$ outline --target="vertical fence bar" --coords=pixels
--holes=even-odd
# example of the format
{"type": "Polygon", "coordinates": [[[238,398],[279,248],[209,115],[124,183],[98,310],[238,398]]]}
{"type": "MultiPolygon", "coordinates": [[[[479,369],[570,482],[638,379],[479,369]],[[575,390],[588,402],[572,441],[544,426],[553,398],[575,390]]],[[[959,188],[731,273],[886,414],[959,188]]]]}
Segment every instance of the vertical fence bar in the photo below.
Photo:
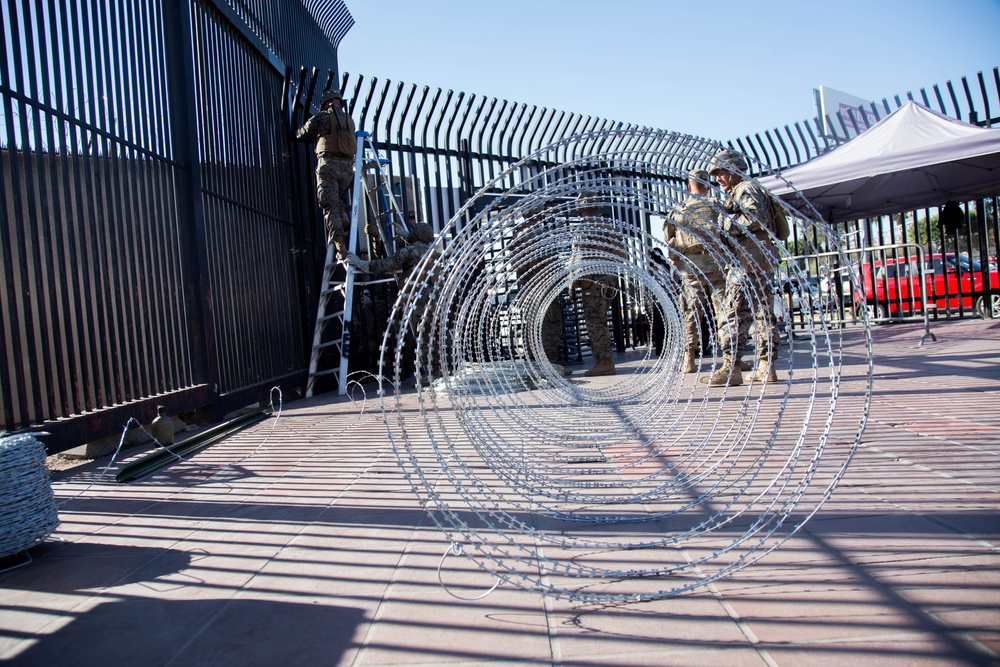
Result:
{"type": "MultiPolygon", "coordinates": [[[[218,378],[213,369],[217,368],[216,343],[212,334],[214,330],[211,287],[207,279],[209,272],[207,250],[205,244],[205,214],[201,198],[202,175],[197,153],[198,139],[197,128],[193,121],[197,113],[194,83],[195,63],[191,49],[168,49],[165,63],[167,79],[172,92],[167,101],[173,123],[171,129],[171,153],[176,166],[177,209],[180,219],[190,221],[189,225],[180,225],[178,229],[185,311],[190,343],[192,380],[196,383],[216,383],[218,378]]],[[[192,22],[188,6],[168,2],[163,9],[165,42],[169,44],[190,44],[193,40],[192,22]]]]}
{"type": "Polygon", "coordinates": [[[982,96],[985,118],[979,123],[989,127],[992,123],[991,110],[990,112],[989,100],[984,79],[983,74],[980,70],[977,74],[980,91],[982,96]]]}

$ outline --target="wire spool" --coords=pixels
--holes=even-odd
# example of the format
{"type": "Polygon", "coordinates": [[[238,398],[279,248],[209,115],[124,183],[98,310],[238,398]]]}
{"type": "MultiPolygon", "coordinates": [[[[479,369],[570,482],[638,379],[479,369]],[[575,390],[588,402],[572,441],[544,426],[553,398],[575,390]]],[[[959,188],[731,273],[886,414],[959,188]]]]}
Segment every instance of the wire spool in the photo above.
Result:
{"type": "MultiPolygon", "coordinates": [[[[690,169],[707,167],[720,145],[694,137],[641,128],[580,134],[543,149],[507,168],[462,208],[404,285],[383,345],[382,368],[394,369],[395,390],[383,396],[384,418],[396,455],[423,507],[455,547],[502,582],[562,598],[594,602],[659,599],[691,590],[737,571],[763,557],[799,529],[833,492],[861,438],[871,397],[871,338],[863,321],[860,386],[847,401],[839,400],[844,340],[821,304],[802,301],[804,325],[777,359],[779,382],[750,380],[736,388],[698,382],[718,370],[726,354],[714,329],[698,374],[680,370],[686,343],[678,271],[696,274],[700,269],[645,230],[681,206],[690,169]],[[662,354],[646,353],[617,375],[596,382],[564,377],[544,356],[542,324],[550,305],[573,297],[577,284],[611,278],[619,300],[645,304],[665,322],[662,354]],[[415,340],[417,412],[402,390],[403,360],[415,340]],[[390,331],[408,331],[414,338],[391,337],[390,331]],[[666,266],[654,260],[658,254],[671,259],[666,266]]],[[[678,225],[701,240],[710,263],[724,270],[747,266],[750,254],[763,252],[805,286],[806,276],[782,245],[757,241],[756,248],[703,220],[687,218],[678,225]]],[[[806,238],[823,238],[830,252],[824,261],[848,267],[835,234],[816,213],[783,207],[806,238]]],[[[773,289],[748,279],[739,288],[752,309],[775,307],[773,289]]],[[[705,200],[721,216],[721,200],[705,200]]]]}
{"type": "Polygon", "coordinates": [[[45,466],[46,451],[42,443],[30,435],[18,435],[0,439],[0,531],[0,559],[23,552],[45,540],[58,527],[59,521],[48,471],[45,466]]]}

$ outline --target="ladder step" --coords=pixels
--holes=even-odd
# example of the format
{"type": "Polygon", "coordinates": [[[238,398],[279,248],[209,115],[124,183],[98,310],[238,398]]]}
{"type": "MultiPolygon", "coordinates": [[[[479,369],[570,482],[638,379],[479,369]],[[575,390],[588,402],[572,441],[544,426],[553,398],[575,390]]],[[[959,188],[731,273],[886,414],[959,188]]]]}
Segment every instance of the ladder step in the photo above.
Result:
{"type": "Polygon", "coordinates": [[[313,351],[325,349],[333,346],[337,346],[341,345],[340,339],[331,341],[319,344],[313,346],[313,351]]]}
{"type": "Polygon", "coordinates": [[[339,373],[339,368],[333,368],[335,369],[330,369],[322,371],[317,371],[309,373],[309,377],[320,377],[333,374],[335,373],[339,373]]]}
{"type": "Polygon", "coordinates": [[[344,311],[342,310],[335,313],[323,316],[324,317],[317,318],[317,322],[325,322],[334,319],[343,317],[344,311]]]}

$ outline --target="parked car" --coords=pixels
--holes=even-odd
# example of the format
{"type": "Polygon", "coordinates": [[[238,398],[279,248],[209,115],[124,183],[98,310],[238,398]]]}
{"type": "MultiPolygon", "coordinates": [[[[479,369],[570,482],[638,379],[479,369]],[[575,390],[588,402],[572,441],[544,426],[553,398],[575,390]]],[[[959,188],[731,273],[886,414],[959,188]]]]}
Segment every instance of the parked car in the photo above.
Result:
{"type": "Polygon", "coordinates": [[[820,278],[819,284],[820,294],[832,305],[837,304],[839,300],[840,306],[851,306],[853,302],[853,292],[850,272],[844,268],[832,270],[826,275],[820,278]]]}
{"type": "Polygon", "coordinates": [[[924,257],[922,267],[918,256],[887,257],[883,260],[860,264],[861,284],[853,293],[855,311],[866,307],[871,317],[884,319],[924,313],[925,307],[930,308],[973,311],[981,317],[988,316],[985,291],[985,274],[991,289],[990,306],[996,316],[1000,316],[1000,275],[994,267],[984,273],[981,264],[964,254],[948,253],[936,253],[924,257]]]}
{"type": "Polygon", "coordinates": [[[778,296],[782,302],[784,308],[791,316],[805,311],[815,312],[821,309],[830,309],[835,302],[836,295],[823,290],[820,278],[815,276],[809,276],[803,281],[796,277],[789,277],[781,278],[778,282],[778,296]]]}

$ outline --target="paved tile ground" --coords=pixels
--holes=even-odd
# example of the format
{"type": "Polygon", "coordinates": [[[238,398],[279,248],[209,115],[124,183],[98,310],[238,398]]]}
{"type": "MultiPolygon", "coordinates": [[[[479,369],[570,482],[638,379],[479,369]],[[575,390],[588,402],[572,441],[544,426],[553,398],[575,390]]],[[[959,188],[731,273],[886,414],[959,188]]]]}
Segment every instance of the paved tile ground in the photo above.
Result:
{"type": "MultiPolygon", "coordinates": [[[[488,589],[493,580],[462,557],[450,557],[438,572],[449,541],[425,516],[396,463],[377,409],[328,395],[284,405],[280,419],[269,419],[133,484],[116,484],[97,462],[54,476],[62,524],[53,538],[31,551],[35,562],[0,575],[0,658],[16,665],[690,665],[1000,665],[1000,322],[964,321],[934,324],[937,341],[917,347],[922,327],[908,323],[873,328],[875,393],[862,443],[837,491],[802,530],[756,564],[694,592],[659,601],[604,604],[555,599],[504,585],[479,601],[461,601],[448,592],[488,589]]],[[[857,401],[865,371],[857,333],[846,334],[843,402],[857,401]]]]}

